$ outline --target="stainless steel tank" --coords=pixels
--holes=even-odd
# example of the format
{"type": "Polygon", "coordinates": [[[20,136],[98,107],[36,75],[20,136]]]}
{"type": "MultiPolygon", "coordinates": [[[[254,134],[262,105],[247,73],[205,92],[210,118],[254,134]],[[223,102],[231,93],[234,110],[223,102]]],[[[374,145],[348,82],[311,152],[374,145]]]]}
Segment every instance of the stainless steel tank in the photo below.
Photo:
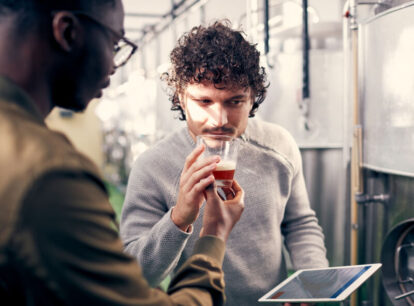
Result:
{"type": "Polygon", "coordinates": [[[365,200],[360,201],[360,230],[359,234],[360,246],[359,262],[383,262],[382,271],[369,283],[365,294],[360,295],[359,301],[361,305],[414,305],[414,295],[404,297],[402,295],[414,289],[414,137],[414,3],[410,2],[388,10],[360,24],[359,30],[360,50],[360,86],[363,138],[363,156],[365,200]],[[394,298],[400,296],[399,300],[394,298]]]}
{"type": "Polygon", "coordinates": [[[266,100],[259,108],[258,116],[265,120],[279,124],[289,130],[297,142],[302,154],[305,179],[312,207],[316,212],[324,232],[328,258],[331,265],[335,266],[347,264],[347,245],[346,227],[347,205],[346,167],[343,161],[344,117],[343,94],[343,77],[342,24],[333,22],[310,24],[309,74],[310,86],[310,97],[308,105],[308,113],[305,117],[301,108],[302,68],[302,52],[300,29],[288,29],[272,36],[273,43],[279,45],[279,51],[275,53],[272,59],[273,67],[268,69],[268,79],[271,84],[266,100]]]}

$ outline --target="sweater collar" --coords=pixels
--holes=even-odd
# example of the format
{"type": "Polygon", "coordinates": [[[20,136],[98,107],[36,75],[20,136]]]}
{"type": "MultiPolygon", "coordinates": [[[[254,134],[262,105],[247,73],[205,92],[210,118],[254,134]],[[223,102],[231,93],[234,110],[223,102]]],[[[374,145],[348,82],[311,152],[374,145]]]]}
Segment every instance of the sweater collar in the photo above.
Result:
{"type": "Polygon", "coordinates": [[[19,86],[9,79],[3,76],[0,76],[0,103],[5,103],[17,105],[27,113],[31,115],[31,117],[40,123],[45,123],[39,111],[34,102],[19,86]]]}

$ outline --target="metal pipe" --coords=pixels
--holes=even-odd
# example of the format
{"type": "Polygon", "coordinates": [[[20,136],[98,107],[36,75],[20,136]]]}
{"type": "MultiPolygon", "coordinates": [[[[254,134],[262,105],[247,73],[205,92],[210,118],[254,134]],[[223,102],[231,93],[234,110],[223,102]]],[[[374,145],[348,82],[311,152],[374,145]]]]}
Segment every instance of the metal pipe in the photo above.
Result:
{"type": "Polygon", "coordinates": [[[270,51],[269,44],[269,38],[270,40],[269,31],[269,0],[264,0],[264,8],[263,10],[264,14],[264,18],[263,22],[264,26],[264,51],[265,55],[266,63],[271,70],[273,68],[273,64],[270,62],[269,57],[269,49],[270,51]]]}
{"type": "Polygon", "coordinates": [[[176,5],[174,0],[170,0],[171,4],[171,9],[170,13],[169,13],[172,19],[175,19],[175,15],[176,5]]]}
{"type": "Polygon", "coordinates": [[[397,296],[396,295],[394,299],[397,300],[398,300],[409,297],[409,296],[414,295],[414,290],[407,292],[403,294],[397,296]]]}
{"type": "Polygon", "coordinates": [[[164,16],[163,14],[159,14],[147,13],[129,12],[131,13],[126,12],[125,15],[127,17],[147,18],[163,18],[164,16]]]}
{"type": "MultiPolygon", "coordinates": [[[[173,5],[171,12],[168,13],[163,15],[163,18],[171,17],[171,19],[167,22],[160,26],[161,22],[158,23],[151,26],[150,27],[151,30],[144,32],[142,36],[135,42],[143,46],[144,42],[149,42],[156,37],[165,30],[173,23],[176,18],[180,16],[186,12],[199,2],[202,0],[195,0],[187,6],[185,7],[177,13],[177,10],[183,6],[187,1],[188,0],[182,0],[178,3],[173,5]],[[152,34],[151,39],[150,37],[147,41],[145,41],[149,34],[152,34]]],[[[204,0],[205,3],[209,0],[204,0]]]]}
{"type": "Polygon", "coordinates": [[[303,74],[302,99],[307,99],[310,97],[309,86],[309,43],[308,20],[308,14],[307,10],[308,6],[308,2],[307,0],[303,0],[302,3],[302,35],[303,57],[303,74]]]}
{"type": "Polygon", "coordinates": [[[266,56],[268,55],[269,51],[269,2],[268,0],[264,0],[264,41],[264,52],[266,56]]]}
{"type": "Polygon", "coordinates": [[[176,12],[187,0],[182,0],[178,3],[176,4],[174,0],[171,0],[171,11],[168,13],[164,14],[164,18],[171,16],[172,19],[175,19],[177,15],[176,12]]]}
{"type": "Polygon", "coordinates": [[[381,203],[383,204],[388,202],[390,197],[388,194],[379,194],[375,195],[361,194],[357,194],[356,196],[355,194],[355,199],[358,204],[377,203],[381,203]]]}
{"type": "MultiPolygon", "coordinates": [[[[351,265],[356,265],[358,261],[358,205],[355,199],[355,195],[363,193],[363,186],[362,169],[361,165],[362,159],[362,128],[360,122],[359,105],[358,62],[358,36],[357,13],[358,0],[349,0],[349,10],[352,50],[352,90],[353,94],[352,98],[353,102],[353,138],[351,152],[351,187],[350,210],[351,216],[350,251],[351,249],[350,258],[351,265]]],[[[355,292],[351,297],[351,306],[357,306],[357,296],[355,292]]]]}
{"type": "Polygon", "coordinates": [[[299,108],[301,112],[301,121],[302,127],[306,131],[310,131],[311,125],[309,119],[310,90],[309,89],[309,43],[308,20],[308,0],[302,0],[302,62],[302,95],[301,99],[299,103],[299,108]]]}
{"type": "Polygon", "coordinates": [[[382,1],[360,1],[359,3],[358,1],[358,5],[378,5],[382,6],[389,7],[389,4],[381,2],[382,1]]]}
{"type": "MultiPolygon", "coordinates": [[[[342,177],[341,186],[343,186],[340,191],[341,191],[340,197],[344,198],[344,204],[349,203],[350,185],[349,174],[350,176],[349,168],[351,161],[350,151],[351,145],[351,138],[350,129],[351,123],[349,119],[350,117],[350,66],[351,58],[349,24],[349,20],[348,16],[349,10],[349,0],[347,0],[344,5],[343,10],[343,23],[342,27],[343,35],[342,37],[343,41],[343,64],[344,68],[343,89],[343,139],[342,156],[344,176],[342,177]]],[[[346,205],[346,224],[345,229],[346,233],[344,245],[344,250],[349,250],[351,229],[350,214],[350,205],[346,205]]],[[[346,264],[350,264],[350,252],[344,256],[346,264]]]]}

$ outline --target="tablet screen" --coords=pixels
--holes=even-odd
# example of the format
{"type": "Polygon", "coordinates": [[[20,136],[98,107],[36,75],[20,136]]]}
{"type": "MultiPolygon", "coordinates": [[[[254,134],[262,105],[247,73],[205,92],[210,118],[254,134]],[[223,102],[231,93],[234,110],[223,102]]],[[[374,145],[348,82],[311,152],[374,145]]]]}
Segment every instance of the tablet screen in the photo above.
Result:
{"type": "Polygon", "coordinates": [[[300,270],[278,286],[261,299],[278,301],[285,300],[319,300],[337,300],[338,297],[343,297],[348,295],[354,291],[358,286],[378,269],[377,264],[373,265],[367,265],[353,266],[319,269],[300,270]]]}

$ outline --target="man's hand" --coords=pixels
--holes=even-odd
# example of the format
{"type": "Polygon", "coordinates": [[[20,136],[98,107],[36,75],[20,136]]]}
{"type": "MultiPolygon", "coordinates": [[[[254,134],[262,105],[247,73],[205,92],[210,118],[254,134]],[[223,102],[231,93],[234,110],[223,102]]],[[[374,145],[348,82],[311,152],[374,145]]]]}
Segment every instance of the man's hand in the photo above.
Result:
{"type": "Polygon", "coordinates": [[[214,235],[226,242],[229,235],[232,229],[239,219],[244,209],[244,192],[238,183],[234,179],[231,188],[222,188],[226,196],[226,199],[222,199],[217,192],[217,188],[215,184],[211,184],[205,191],[206,199],[206,204],[203,219],[203,226],[200,233],[200,237],[207,235],[214,235]]]}
{"type": "Polygon", "coordinates": [[[181,175],[179,193],[176,204],[171,214],[172,221],[182,230],[186,232],[188,228],[198,217],[200,208],[205,199],[204,194],[204,190],[210,185],[214,183],[214,177],[212,173],[220,159],[219,156],[212,156],[205,158],[199,158],[205,148],[203,144],[195,148],[188,156],[184,165],[184,168],[181,175]]]}

